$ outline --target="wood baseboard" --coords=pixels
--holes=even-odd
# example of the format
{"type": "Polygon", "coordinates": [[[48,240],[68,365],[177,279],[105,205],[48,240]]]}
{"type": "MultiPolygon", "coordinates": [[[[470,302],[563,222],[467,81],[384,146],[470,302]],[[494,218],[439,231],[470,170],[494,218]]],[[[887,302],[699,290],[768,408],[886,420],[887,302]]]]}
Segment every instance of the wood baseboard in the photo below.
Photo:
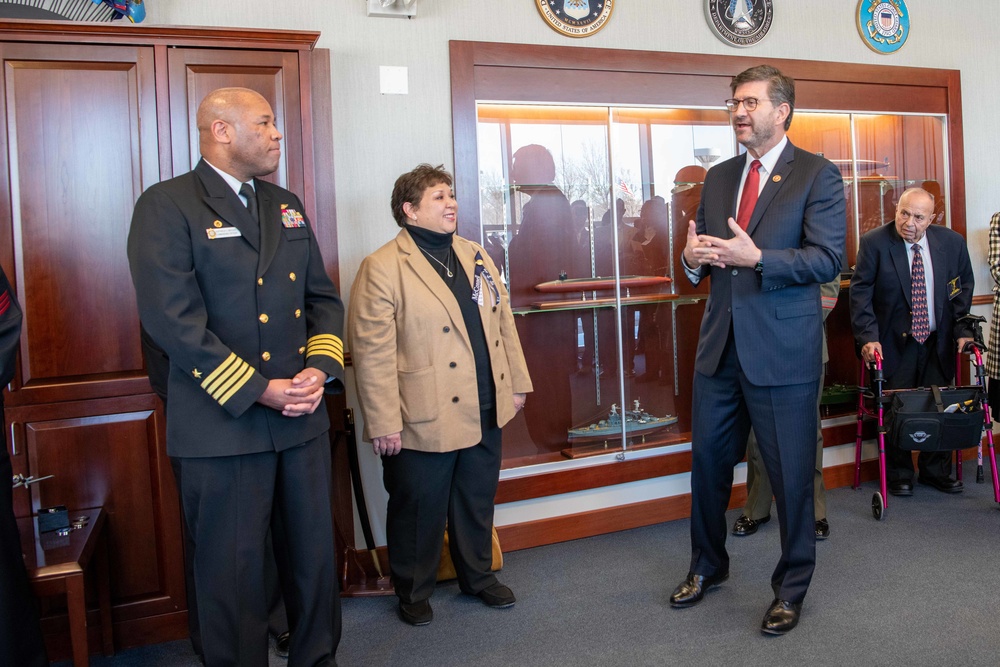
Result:
{"type": "MultiPolygon", "coordinates": [[[[498,528],[501,544],[505,552],[534,547],[651,525],[667,521],[690,517],[691,502],[690,493],[675,496],[572,515],[567,515],[506,526],[498,528]]],[[[823,481],[828,489],[852,485],[854,477],[854,463],[825,468],[823,481]]],[[[734,485],[728,509],[740,508],[746,501],[746,484],[734,485]]],[[[877,463],[873,460],[862,462],[861,481],[868,481],[876,478],[878,474],[877,463]]]]}

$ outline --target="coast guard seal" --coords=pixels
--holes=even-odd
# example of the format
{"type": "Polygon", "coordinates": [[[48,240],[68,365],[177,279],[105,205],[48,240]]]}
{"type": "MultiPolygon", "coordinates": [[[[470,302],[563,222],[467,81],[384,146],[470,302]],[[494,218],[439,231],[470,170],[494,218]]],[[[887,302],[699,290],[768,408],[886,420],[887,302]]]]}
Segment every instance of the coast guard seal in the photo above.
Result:
{"type": "Polygon", "coordinates": [[[888,54],[898,51],[904,44],[910,31],[908,11],[904,0],[859,0],[857,11],[857,23],[859,32],[867,46],[877,53],[888,54]]]}
{"type": "Polygon", "coordinates": [[[536,5],[542,17],[551,28],[566,36],[580,38],[592,35],[601,30],[607,23],[613,11],[614,0],[536,0],[536,5]]]}
{"type": "Polygon", "coordinates": [[[705,11],[707,20],[714,34],[725,43],[738,47],[748,47],[756,44],[764,38],[770,29],[773,18],[773,9],[772,0],[706,0],[705,11]]]}

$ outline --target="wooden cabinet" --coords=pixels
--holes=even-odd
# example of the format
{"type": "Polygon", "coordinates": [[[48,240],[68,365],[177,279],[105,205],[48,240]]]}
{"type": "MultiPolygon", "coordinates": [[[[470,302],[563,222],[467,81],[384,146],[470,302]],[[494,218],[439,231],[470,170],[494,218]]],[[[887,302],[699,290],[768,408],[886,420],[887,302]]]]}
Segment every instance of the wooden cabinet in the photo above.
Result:
{"type": "MultiPolygon", "coordinates": [[[[139,325],[125,248],[134,201],[153,183],[188,171],[199,158],[195,113],[201,98],[222,85],[257,89],[274,107],[284,139],[281,166],[270,179],[301,194],[321,237],[328,270],[336,277],[336,253],[330,168],[317,179],[315,152],[330,145],[328,52],[313,50],[318,33],[0,21],[0,114],[0,261],[15,287],[25,315],[16,376],[9,388],[4,416],[15,473],[55,477],[15,492],[15,511],[23,517],[43,506],[104,507],[108,514],[115,630],[118,647],[186,637],[186,612],[179,503],[165,448],[164,410],[148,384],[140,345],[139,325]]],[[[54,658],[68,653],[64,610],[46,607],[44,623],[54,658]]]]}

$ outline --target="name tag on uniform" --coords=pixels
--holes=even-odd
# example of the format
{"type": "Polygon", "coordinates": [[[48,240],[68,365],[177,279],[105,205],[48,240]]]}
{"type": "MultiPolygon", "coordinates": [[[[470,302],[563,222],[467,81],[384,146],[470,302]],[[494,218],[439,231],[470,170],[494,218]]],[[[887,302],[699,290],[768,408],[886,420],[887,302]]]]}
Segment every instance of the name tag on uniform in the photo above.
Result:
{"type": "Polygon", "coordinates": [[[224,227],[219,229],[212,228],[208,228],[205,230],[209,240],[212,240],[224,238],[239,237],[242,235],[239,229],[235,227],[224,227]]]}

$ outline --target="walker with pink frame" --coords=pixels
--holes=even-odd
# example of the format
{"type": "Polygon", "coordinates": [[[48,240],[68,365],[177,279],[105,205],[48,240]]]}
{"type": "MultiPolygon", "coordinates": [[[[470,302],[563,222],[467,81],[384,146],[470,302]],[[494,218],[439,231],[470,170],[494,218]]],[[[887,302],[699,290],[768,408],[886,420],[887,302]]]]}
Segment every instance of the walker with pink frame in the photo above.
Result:
{"type": "MultiPolygon", "coordinates": [[[[884,422],[884,409],[891,399],[892,391],[883,389],[884,380],[881,355],[876,351],[871,370],[863,360],[861,364],[858,399],[855,462],[854,489],[859,489],[861,484],[862,441],[863,421],[865,417],[877,419],[876,440],[878,448],[879,489],[872,497],[871,505],[873,517],[880,522],[885,516],[887,505],[887,490],[885,437],[888,430],[884,422]]],[[[974,342],[970,342],[956,356],[956,368],[960,369],[964,354],[968,354],[974,365],[978,401],[984,416],[984,425],[992,473],[992,480],[995,502],[1000,503],[1000,482],[998,478],[992,428],[993,424],[987,396],[986,377],[981,350],[985,348],[982,337],[981,324],[986,319],[979,316],[968,315],[961,319],[967,320],[974,331],[974,342]]],[[[984,480],[982,436],[977,445],[977,465],[976,482],[981,484],[984,480]]],[[[962,481],[962,451],[967,445],[960,445],[955,449],[957,480],[962,481]]]]}

